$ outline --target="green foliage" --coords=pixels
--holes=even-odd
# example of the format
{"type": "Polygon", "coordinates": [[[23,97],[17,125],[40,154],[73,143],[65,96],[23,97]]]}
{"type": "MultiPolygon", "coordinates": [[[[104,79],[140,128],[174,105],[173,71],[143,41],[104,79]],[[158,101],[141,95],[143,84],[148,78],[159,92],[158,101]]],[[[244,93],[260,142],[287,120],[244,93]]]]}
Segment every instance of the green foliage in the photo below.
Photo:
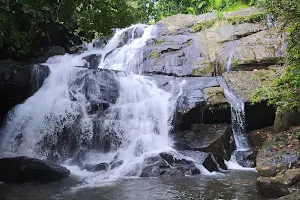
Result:
{"type": "Polygon", "coordinates": [[[150,58],[153,59],[158,59],[159,57],[159,53],[156,51],[152,51],[150,54],[150,58]]]}
{"type": "Polygon", "coordinates": [[[231,17],[227,18],[228,22],[229,23],[233,25],[245,23],[256,23],[261,21],[265,19],[265,15],[264,13],[260,13],[258,14],[254,14],[244,17],[243,16],[237,17],[231,17]]]}
{"type": "Polygon", "coordinates": [[[50,44],[59,37],[66,41],[71,40],[75,37],[85,40],[90,40],[96,37],[102,37],[111,33],[112,28],[128,26],[136,21],[135,8],[132,7],[136,1],[122,0],[38,0],[0,0],[0,45],[1,53],[14,58],[26,57],[35,47],[40,48],[41,45],[50,44]]]}
{"type": "Polygon", "coordinates": [[[283,109],[290,109],[296,107],[300,107],[300,5],[298,0],[267,0],[262,2],[262,6],[266,9],[266,11],[273,14],[283,22],[283,28],[287,29],[288,33],[287,44],[287,53],[285,61],[285,70],[283,76],[277,79],[269,86],[265,88],[264,86],[260,89],[256,95],[258,97],[265,96],[267,94],[267,99],[269,99],[269,103],[273,104],[283,109]]]}
{"type": "Polygon", "coordinates": [[[207,29],[213,26],[215,22],[215,20],[206,20],[208,21],[204,21],[196,24],[192,27],[192,31],[195,32],[199,32],[203,30],[207,29]]]}
{"type": "Polygon", "coordinates": [[[142,17],[142,21],[146,22],[153,21],[157,21],[165,17],[172,15],[181,13],[182,14],[191,14],[196,15],[205,13],[209,12],[213,10],[222,11],[232,11],[248,7],[257,3],[256,0],[201,0],[155,0],[157,1],[151,0],[138,0],[139,9],[142,14],[140,14],[142,17]]]}
{"type": "Polygon", "coordinates": [[[296,132],[295,135],[295,136],[299,141],[300,139],[300,132],[296,132]]]}

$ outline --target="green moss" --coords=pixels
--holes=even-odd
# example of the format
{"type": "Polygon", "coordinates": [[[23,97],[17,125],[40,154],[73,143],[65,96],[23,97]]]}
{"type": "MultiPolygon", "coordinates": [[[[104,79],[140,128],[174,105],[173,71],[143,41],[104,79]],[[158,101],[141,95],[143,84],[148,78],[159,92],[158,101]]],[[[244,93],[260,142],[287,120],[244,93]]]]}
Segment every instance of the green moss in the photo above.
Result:
{"type": "Polygon", "coordinates": [[[155,43],[156,45],[160,45],[164,43],[164,40],[155,40],[155,43]]]}
{"type": "Polygon", "coordinates": [[[191,39],[186,42],[186,46],[189,46],[193,44],[193,41],[191,39]]]}
{"type": "Polygon", "coordinates": [[[196,24],[192,27],[192,31],[195,32],[199,32],[203,30],[207,29],[213,26],[216,20],[208,20],[206,21],[200,22],[196,24]]]}
{"type": "Polygon", "coordinates": [[[264,13],[260,13],[258,14],[254,14],[247,16],[230,17],[227,18],[228,23],[234,25],[245,23],[256,23],[261,21],[265,19],[265,15],[264,13]]]}
{"type": "Polygon", "coordinates": [[[201,69],[197,68],[199,69],[194,69],[192,73],[193,76],[204,76],[211,75],[211,73],[212,73],[214,69],[214,65],[213,63],[209,63],[209,66],[208,66],[203,69],[203,68],[201,69]]]}
{"type": "Polygon", "coordinates": [[[152,51],[150,54],[150,58],[153,59],[158,59],[159,57],[159,53],[156,51],[152,51]]]}
{"type": "Polygon", "coordinates": [[[295,133],[295,135],[296,139],[300,140],[300,131],[299,131],[295,133]]]}

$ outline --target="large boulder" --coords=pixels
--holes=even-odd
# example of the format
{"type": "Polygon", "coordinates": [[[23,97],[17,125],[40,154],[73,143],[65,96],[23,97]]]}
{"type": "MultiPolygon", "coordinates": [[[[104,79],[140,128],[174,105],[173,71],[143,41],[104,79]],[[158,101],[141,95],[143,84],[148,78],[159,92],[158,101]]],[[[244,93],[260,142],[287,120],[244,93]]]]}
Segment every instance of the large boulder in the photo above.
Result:
{"type": "Polygon", "coordinates": [[[146,47],[144,53],[145,60],[143,70],[144,73],[161,74],[179,76],[189,76],[193,75],[194,70],[201,68],[204,71],[201,76],[212,76],[213,66],[210,61],[206,61],[205,56],[204,58],[205,53],[200,49],[201,45],[193,36],[187,35],[177,35],[175,36],[163,36],[155,38],[151,40],[147,41],[146,47]]]}
{"type": "Polygon", "coordinates": [[[300,125],[300,112],[299,108],[292,108],[294,109],[282,110],[278,109],[276,113],[275,121],[274,122],[274,128],[276,132],[280,132],[288,130],[291,126],[295,126],[300,125]]]}
{"type": "MultiPolygon", "coordinates": [[[[159,87],[174,94],[174,96],[181,94],[177,99],[177,104],[176,115],[174,124],[175,126],[175,130],[189,130],[192,124],[197,123],[208,123],[212,124],[219,123],[230,123],[231,118],[230,115],[230,106],[226,103],[217,102],[213,105],[207,105],[207,101],[210,99],[204,91],[207,88],[219,88],[220,83],[218,78],[214,77],[176,77],[160,75],[153,75],[148,77],[149,79],[154,80],[159,87]],[[181,83],[181,88],[176,86],[181,83]]],[[[221,101],[224,102],[225,100],[224,94],[219,93],[222,97],[221,101]]]]}
{"type": "Polygon", "coordinates": [[[142,170],[141,177],[149,177],[172,176],[178,176],[191,175],[200,174],[201,172],[197,166],[203,165],[208,171],[219,171],[218,166],[214,159],[212,155],[208,153],[192,151],[182,151],[180,152],[172,152],[160,153],[159,155],[146,158],[144,162],[144,166],[142,170]]]}
{"type": "Polygon", "coordinates": [[[0,159],[0,181],[6,183],[13,183],[34,182],[42,182],[55,181],[69,177],[70,171],[64,167],[34,158],[24,157],[16,157],[12,158],[4,158],[0,159]]]}
{"type": "Polygon", "coordinates": [[[296,184],[300,182],[300,170],[299,168],[297,169],[292,169],[288,170],[281,174],[279,174],[274,177],[259,177],[257,180],[258,191],[264,195],[264,196],[272,198],[275,198],[290,194],[298,189],[300,189],[300,185],[296,184]]]}
{"type": "Polygon", "coordinates": [[[279,173],[288,169],[291,168],[297,164],[299,158],[298,147],[288,147],[287,143],[284,141],[275,141],[271,140],[264,143],[263,147],[259,150],[256,159],[256,168],[258,172],[261,176],[274,176],[279,173]]]}
{"type": "Polygon", "coordinates": [[[26,99],[34,94],[42,85],[44,81],[48,76],[50,72],[48,66],[42,65],[35,65],[23,63],[18,62],[10,60],[2,60],[0,63],[0,126],[6,115],[12,108],[18,104],[23,103],[26,99]]]}
{"type": "Polygon", "coordinates": [[[228,104],[228,102],[226,98],[225,97],[224,93],[224,89],[220,87],[209,87],[211,88],[206,88],[203,90],[204,94],[206,94],[208,97],[208,101],[207,101],[209,105],[213,105],[228,104]]]}
{"type": "Polygon", "coordinates": [[[231,126],[226,124],[193,124],[191,130],[182,132],[175,133],[176,148],[182,150],[190,149],[213,153],[213,154],[222,168],[227,168],[224,164],[224,160],[229,160],[233,151],[232,146],[233,139],[232,135],[231,126]]]}

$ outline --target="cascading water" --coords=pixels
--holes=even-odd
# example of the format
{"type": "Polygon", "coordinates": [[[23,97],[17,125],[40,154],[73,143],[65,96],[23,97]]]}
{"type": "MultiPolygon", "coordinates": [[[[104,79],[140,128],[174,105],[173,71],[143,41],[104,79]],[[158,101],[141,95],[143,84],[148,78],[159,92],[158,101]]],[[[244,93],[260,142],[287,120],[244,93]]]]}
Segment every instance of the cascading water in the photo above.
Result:
{"type": "Polygon", "coordinates": [[[231,108],[231,114],[232,130],[234,138],[236,148],[234,152],[231,157],[230,161],[225,161],[226,165],[227,165],[228,169],[249,170],[253,170],[253,168],[249,168],[241,166],[238,162],[237,158],[236,157],[237,154],[242,155],[251,150],[250,146],[249,145],[247,136],[245,133],[245,106],[244,101],[236,96],[228,87],[224,80],[219,80],[221,86],[224,90],[224,94],[226,98],[230,104],[231,108]]]}
{"type": "Polygon", "coordinates": [[[98,49],[88,45],[88,50],[78,55],[68,55],[52,57],[47,62],[51,72],[41,89],[25,102],[17,107],[11,112],[5,125],[1,132],[3,136],[1,140],[1,156],[11,156],[26,155],[43,159],[51,157],[59,160],[64,160],[77,150],[84,152],[84,156],[79,153],[76,158],[81,165],[90,164],[109,163],[108,171],[103,172],[88,172],[77,166],[73,165],[74,160],[70,159],[64,163],[75,175],[81,176],[90,184],[97,184],[104,181],[111,181],[126,176],[139,176],[144,160],[148,157],[161,152],[173,151],[169,134],[178,96],[181,94],[180,85],[174,86],[172,91],[168,92],[158,88],[156,84],[148,78],[141,76],[142,64],[144,57],[143,47],[148,39],[154,36],[156,30],[151,26],[136,25],[118,31],[103,49],[98,49]],[[85,70],[87,57],[92,59],[96,58],[98,70],[85,70]]]}

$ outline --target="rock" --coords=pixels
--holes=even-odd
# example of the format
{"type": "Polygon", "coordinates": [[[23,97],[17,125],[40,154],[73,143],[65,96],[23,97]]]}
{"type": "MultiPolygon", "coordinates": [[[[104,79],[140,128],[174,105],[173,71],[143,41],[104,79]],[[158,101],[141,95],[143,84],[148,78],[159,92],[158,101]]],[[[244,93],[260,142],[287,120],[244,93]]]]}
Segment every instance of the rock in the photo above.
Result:
{"type": "Polygon", "coordinates": [[[65,178],[69,177],[70,171],[64,167],[34,158],[24,157],[15,157],[13,158],[4,158],[0,159],[0,181],[7,183],[12,183],[35,182],[41,182],[56,181],[65,178]]]}
{"type": "Polygon", "coordinates": [[[215,171],[219,171],[219,166],[214,156],[210,153],[196,151],[184,150],[185,151],[180,151],[180,153],[189,158],[193,159],[193,162],[197,164],[197,165],[201,165],[205,167],[208,171],[212,172],[215,171]]]}
{"type": "Polygon", "coordinates": [[[76,155],[76,156],[70,163],[70,164],[79,166],[82,169],[84,166],[84,164],[83,164],[85,160],[87,157],[87,150],[82,149],[81,150],[80,149],[76,155]]]}
{"type": "Polygon", "coordinates": [[[119,96],[119,83],[116,77],[122,72],[104,69],[94,69],[92,70],[83,70],[77,73],[77,74],[70,90],[70,95],[76,102],[76,94],[80,91],[90,103],[89,107],[87,109],[89,114],[94,114],[98,112],[102,112],[108,108],[110,104],[114,104],[119,96]]]}
{"type": "Polygon", "coordinates": [[[224,89],[220,87],[209,87],[211,88],[206,88],[203,90],[204,94],[206,94],[208,97],[208,104],[213,105],[217,105],[225,103],[229,104],[228,103],[228,102],[226,98],[225,97],[224,93],[224,89]]]}
{"type": "Polygon", "coordinates": [[[300,193],[300,189],[296,191],[291,194],[287,195],[283,197],[278,198],[277,200],[299,200],[300,193]]]}
{"type": "Polygon", "coordinates": [[[277,133],[280,132],[288,130],[291,126],[295,126],[300,125],[300,110],[297,108],[292,108],[294,109],[286,110],[277,110],[275,119],[274,124],[274,128],[277,133]]]}
{"type": "Polygon", "coordinates": [[[12,108],[18,104],[23,103],[26,99],[34,94],[42,85],[44,81],[48,76],[50,72],[48,66],[42,65],[36,65],[26,64],[10,60],[2,60],[0,63],[0,127],[6,115],[12,108]]]}
{"type": "Polygon", "coordinates": [[[91,55],[84,57],[83,60],[85,60],[87,63],[83,66],[86,68],[93,69],[97,69],[101,62],[102,55],[100,54],[91,54],[91,55]]]}
{"type": "Polygon", "coordinates": [[[229,60],[230,55],[224,57],[224,55],[232,53],[233,51],[233,56],[230,58],[232,62],[232,70],[250,70],[254,69],[266,68],[266,66],[275,65],[273,64],[281,63],[284,56],[283,45],[284,47],[284,41],[282,33],[271,30],[260,30],[259,31],[260,27],[255,33],[242,38],[237,42],[233,41],[222,43],[221,47],[218,48],[218,55],[222,55],[224,60],[229,60]],[[230,50],[228,53],[228,49],[230,50]]]}
{"type": "Polygon", "coordinates": [[[257,180],[257,184],[259,192],[263,194],[264,196],[268,197],[275,198],[290,194],[298,189],[300,189],[300,185],[295,185],[300,182],[300,169],[290,169],[281,174],[279,174],[274,177],[259,177],[257,180]]]}
{"type": "Polygon", "coordinates": [[[255,155],[253,151],[254,150],[249,150],[245,151],[234,151],[234,154],[237,161],[239,165],[243,166],[244,167],[251,168],[255,166],[255,155]]]}
{"type": "Polygon", "coordinates": [[[203,73],[203,77],[205,75],[211,76],[212,71],[211,66],[209,60],[207,65],[203,65],[199,66],[203,59],[204,51],[203,53],[199,47],[200,45],[191,35],[178,35],[174,36],[166,36],[158,37],[154,39],[148,41],[145,48],[144,53],[143,73],[150,74],[160,74],[178,76],[191,76],[194,70],[201,68],[203,70],[207,68],[210,68],[207,73],[203,73]]]}
{"type": "Polygon", "coordinates": [[[224,164],[224,160],[229,160],[233,151],[231,144],[233,141],[231,129],[231,126],[226,124],[218,124],[214,125],[204,124],[192,124],[192,130],[181,133],[177,133],[175,137],[175,141],[177,142],[177,146],[179,144],[185,145],[181,148],[190,149],[213,153],[222,168],[227,168],[224,164]]]}
{"type": "Polygon", "coordinates": [[[256,71],[237,71],[227,72],[222,75],[228,86],[234,90],[245,102],[251,102],[251,100],[256,91],[261,85],[270,83],[272,81],[277,77],[279,72],[276,72],[282,69],[278,67],[274,70],[267,70],[267,69],[256,71]]]}
{"type": "Polygon", "coordinates": [[[120,161],[113,161],[111,164],[110,162],[111,168],[112,169],[116,168],[120,166],[125,162],[122,160],[118,160],[120,161]]]}
{"type": "Polygon", "coordinates": [[[257,130],[250,132],[247,133],[247,136],[249,144],[253,152],[252,156],[254,157],[254,163],[256,163],[255,159],[256,159],[258,151],[263,145],[263,144],[267,139],[270,134],[273,134],[273,127],[268,127],[266,128],[257,130]]]}
{"type": "Polygon", "coordinates": [[[151,177],[170,176],[184,176],[184,173],[182,169],[177,169],[179,168],[172,167],[163,159],[159,156],[154,156],[146,159],[145,158],[144,164],[145,162],[145,167],[143,167],[140,177],[151,177]]]}
{"type": "MultiPolygon", "coordinates": [[[[131,40],[142,37],[142,36],[144,32],[142,28],[137,27],[133,27],[133,28],[128,29],[121,34],[120,39],[121,39],[118,45],[118,48],[123,46],[131,41],[131,40]]],[[[143,26],[145,25],[140,25],[143,26]]]]}
{"type": "Polygon", "coordinates": [[[298,169],[290,169],[281,174],[276,175],[276,176],[271,178],[272,182],[273,182],[284,185],[291,186],[296,184],[300,182],[300,168],[296,168],[298,169]]]}
{"type": "Polygon", "coordinates": [[[257,186],[258,192],[267,197],[272,198],[277,198],[286,195],[290,194],[291,192],[288,187],[277,184],[272,182],[270,177],[259,177],[257,180],[257,186]]]}
{"type": "Polygon", "coordinates": [[[247,133],[249,144],[250,145],[252,149],[257,149],[257,150],[262,147],[264,142],[265,142],[269,135],[273,134],[274,132],[274,131],[273,127],[269,127],[265,128],[257,130],[250,132],[247,133]]]}
{"type": "Polygon", "coordinates": [[[218,20],[214,12],[197,16],[180,14],[168,17],[163,19],[157,23],[159,32],[158,33],[159,37],[157,42],[149,43],[145,57],[148,62],[145,62],[151,67],[145,71],[159,74],[166,74],[180,76],[204,76],[221,75],[225,68],[231,66],[233,70],[241,70],[264,69],[271,65],[282,63],[282,59],[285,54],[285,44],[284,39],[285,35],[282,32],[271,29],[265,23],[263,14],[255,8],[247,8],[225,14],[225,20],[218,20]],[[235,20],[241,21],[235,24],[235,20]]]}
{"type": "Polygon", "coordinates": [[[44,63],[51,57],[59,55],[64,55],[66,52],[64,48],[60,46],[48,46],[43,49],[41,55],[40,53],[39,57],[38,57],[31,59],[32,64],[33,63],[44,63]]]}
{"type": "Polygon", "coordinates": [[[179,176],[190,175],[201,174],[200,170],[196,167],[195,162],[199,165],[203,165],[207,170],[212,171],[219,171],[219,168],[212,155],[208,153],[193,151],[182,151],[178,152],[169,152],[161,153],[157,156],[147,158],[144,162],[144,166],[142,170],[141,177],[149,177],[172,176],[179,176]]]}
{"type": "Polygon", "coordinates": [[[181,95],[177,98],[177,112],[174,123],[175,130],[190,130],[192,123],[208,123],[212,124],[217,123],[231,123],[230,107],[226,105],[215,105],[214,107],[205,105],[208,98],[203,91],[206,88],[216,87],[220,86],[218,78],[212,77],[175,77],[160,75],[153,75],[147,77],[151,80],[154,80],[158,86],[160,88],[167,91],[172,91],[174,94],[174,96],[180,93],[180,87],[173,87],[181,83],[182,85],[182,91],[181,95]]]}
{"type": "Polygon", "coordinates": [[[263,146],[258,152],[256,159],[256,168],[260,176],[275,176],[280,172],[284,171],[296,165],[299,158],[299,156],[297,152],[297,149],[287,147],[285,142],[283,141],[266,141],[263,146]],[[281,146],[282,147],[275,150],[274,147],[280,147],[281,146]]]}
{"type": "Polygon", "coordinates": [[[96,172],[101,171],[105,171],[109,168],[109,164],[107,163],[101,163],[99,164],[85,164],[83,168],[87,170],[87,171],[96,172]]]}

